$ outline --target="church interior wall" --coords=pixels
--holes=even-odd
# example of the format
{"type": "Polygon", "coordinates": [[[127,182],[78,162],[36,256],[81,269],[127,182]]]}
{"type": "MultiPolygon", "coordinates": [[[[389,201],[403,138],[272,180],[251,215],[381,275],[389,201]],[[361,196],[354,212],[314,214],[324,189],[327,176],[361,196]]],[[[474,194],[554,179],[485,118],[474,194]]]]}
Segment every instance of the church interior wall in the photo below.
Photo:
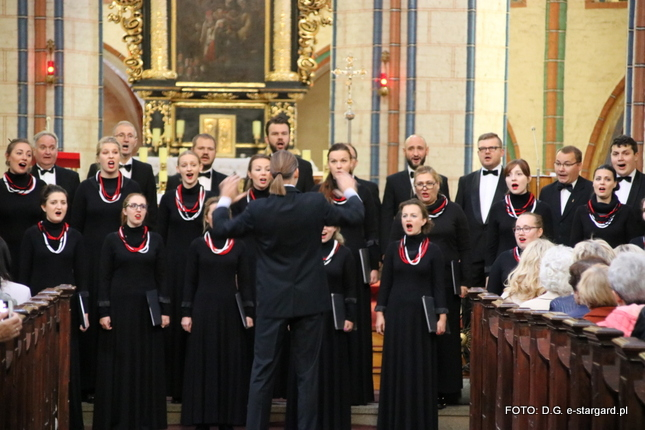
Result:
{"type": "Polygon", "coordinates": [[[18,92],[16,84],[18,77],[17,73],[18,69],[17,32],[17,1],[8,2],[3,0],[0,4],[0,100],[3,100],[0,104],[0,141],[6,142],[10,139],[16,137],[17,123],[17,116],[18,92]]]}

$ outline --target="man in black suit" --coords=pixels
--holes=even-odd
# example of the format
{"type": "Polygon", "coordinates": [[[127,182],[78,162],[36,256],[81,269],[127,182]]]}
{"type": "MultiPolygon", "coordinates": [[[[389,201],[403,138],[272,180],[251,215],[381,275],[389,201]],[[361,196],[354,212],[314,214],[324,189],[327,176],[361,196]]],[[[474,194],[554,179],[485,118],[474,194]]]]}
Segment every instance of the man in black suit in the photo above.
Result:
{"type": "MultiPolygon", "coordinates": [[[[265,126],[265,142],[268,144],[267,153],[269,156],[279,150],[288,150],[291,135],[289,122],[287,116],[279,114],[268,121],[265,126]]],[[[314,187],[313,170],[310,162],[303,159],[297,156],[299,173],[299,179],[296,188],[302,192],[308,192],[314,187]]]]}
{"type": "Polygon", "coordinates": [[[565,146],[557,152],[554,166],[558,181],[543,187],[539,199],[547,203],[551,207],[554,226],[554,237],[550,238],[556,243],[571,246],[576,245],[570,242],[570,236],[574,215],[577,207],[586,205],[593,192],[593,186],[592,182],[580,176],[582,165],[582,152],[574,146],[565,146]]]}
{"type": "MultiPolygon", "coordinates": [[[[390,232],[393,219],[399,211],[399,204],[415,196],[412,184],[415,169],[425,164],[429,148],[424,138],[419,135],[411,135],[406,140],[403,148],[403,152],[407,165],[405,170],[392,174],[387,177],[381,210],[381,241],[383,253],[389,242],[390,232]]],[[[450,200],[448,181],[445,176],[441,175],[441,180],[440,193],[444,195],[450,200]]]]}
{"type": "Polygon", "coordinates": [[[473,287],[485,288],[486,280],[485,265],[486,243],[486,231],[490,207],[496,202],[504,198],[507,188],[505,179],[502,172],[502,159],[504,152],[501,140],[496,133],[487,133],[480,136],[478,140],[478,155],[482,168],[464,176],[459,179],[456,201],[462,208],[468,220],[471,240],[472,274],[473,287]]]}
{"type": "Polygon", "coordinates": [[[612,142],[610,156],[611,154],[611,162],[618,175],[619,188],[615,193],[621,203],[630,206],[639,222],[642,232],[645,225],[642,219],[641,202],[645,196],[645,175],[636,169],[637,162],[638,146],[634,139],[626,135],[619,135],[612,142]]]}
{"type": "Polygon", "coordinates": [[[36,163],[36,176],[48,184],[55,184],[61,186],[67,191],[68,197],[68,214],[70,213],[73,200],[76,190],[80,183],[78,172],[55,165],[58,154],[58,138],[55,133],[47,131],[42,131],[34,136],[34,146],[35,144],[34,156],[36,163]]]}
{"type": "MultiPolygon", "coordinates": [[[[113,135],[119,143],[121,148],[119,167],[120,172],[126,177],[133,180],[138,183],[148,203],[147,225],[154,228],[156,222],[157,210],[157,189],[156,182],[152,167],[147,163],[142,162],[133,158],[133,154],[137,147],[138,135],[135,126],[128,121],[120,121],[113,130],[113,135]]],[[[95,163],[90,166],[87,177],[95,176],[99,165],[95,163]]]]}
{"type": "Polygon", "coordinates": [[[290,355],[297,377],[297,413],[299,429],[318,429],[318,359],[322,342],[323,313],[331,309],[328,285],[321,256],[320,232],[325,225],[359,224],[363,221],[364,209],[355,189],[355,182],[348,173],[341,172],[336,175],[337,184],[347,199],[346,204],[337,206],[330,204],[321,193],[301,193],[294,187],[298,180],[298,165],[294,155],[283,151],[278,151],[271,158],[271,172],[275,178],[271,188],[273,193],[268,198],[253,200],[241,215],[230,221],[228,207],[238,193],[238,176],[228,177],[221,185],[221,198],[213,214],[213,234],[217,237],[238,237],[246,235],[253,237],[257,246],[256,310],[254,357],[249,394],[246,430],[268,430],[275,370],[287,325],[290,329],[291,347],[290,355]],[[278,190],[272,189],[283,181],[284,189],[278,190]]]}
{"type": "MultiPolygon", "coordinates": [[[[202,165],[198,180],[201,185],[204,186],[205,191],[210,191],[215,196],[219,195],[219,185],[227,176],[213,169],[213,164],[216,157],[216,140],[211,134],[203,133],[195,136],[192,140],[192,150],[198,157],[202,165]]],[[[181,176],[177,174],[169,178],[167,189],[168,192],[174,192],[177,187],[181,182],[181,176]]]]}
{"type": "Polygon", "coordinates": [[[356,148],[350,143],[344,144],[349,148],[351,157],[350,164],[350,173],[352,173],[359,186],[363,186],[369,190],[372,196],[376,206],[377,210],[377,218],[380,223],[381,202],[379,189],[377,183],[359,178],[354,174],[354,172],[358,162],[356,148]]]}

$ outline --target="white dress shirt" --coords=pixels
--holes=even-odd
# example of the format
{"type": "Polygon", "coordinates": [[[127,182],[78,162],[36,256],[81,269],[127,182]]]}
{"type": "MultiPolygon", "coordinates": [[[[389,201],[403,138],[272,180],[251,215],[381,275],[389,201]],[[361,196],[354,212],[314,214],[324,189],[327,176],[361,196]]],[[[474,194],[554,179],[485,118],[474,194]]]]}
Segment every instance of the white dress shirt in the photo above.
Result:
{"type": "Polygon", "coordinates": [[[497,176],[493,174],[484,175],[484,168],[480,169],[480,185],[479,189],[480,205],[480,209],[482,217],[482,222],[486,223],[493,200],[496,189],[498,185],[499,178],[502,174],[501,169],[501,162],[498,166],[490,170],[495,170],[499,173],[497,176]]]}

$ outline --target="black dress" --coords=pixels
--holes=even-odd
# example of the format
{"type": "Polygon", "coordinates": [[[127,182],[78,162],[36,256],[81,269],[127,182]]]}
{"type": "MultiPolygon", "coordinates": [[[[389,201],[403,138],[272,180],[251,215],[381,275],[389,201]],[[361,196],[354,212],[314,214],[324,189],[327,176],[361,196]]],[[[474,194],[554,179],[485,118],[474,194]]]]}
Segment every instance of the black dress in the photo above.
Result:
{"type": "Polygon", "coordinates": [[[501,296],[505,288],[505,283],[512,271],[517,267],[521,253],[520,247],[514,247],[512,249],[502,252],[497,258],[493,264],[490,271],[487,288],[488,292],[501,296]]]}
{"type": "Polygon", "coordinates": [[[547,203],[535,199],[532,193],[528,192],[521,195],[517,195],[509,193],[504,200],[494,203],[491,207],[489,214],[489,221],[486,236],[487,250],[486,257],[486,267],[490,268],[497,257],[504,251],[510,249],[516,246],[516,242],[513,230],[517,217],[510,215],[507,209],[507,200],[509,200],[517,216],[525,212],[530,213],[532,212],[541,215],[543,222],[543,228],[544,238],[552,238],[553,228],[551,209],[547,203]],[[531,204],[535,201],[535,205],[531,204]]]}
{"type": "MultiPolygon", "coordinates": [[[[385,255],[376,311],[384,311],[385,327],[379,407],[377,428],[382,430],[403,429],[419,429],[430,430],[438,428],[437,394],[436,335],[428,333],[422,301],[423,296],[434,296],[436,314],[447,313],[444,295],[444,265],[442,253],[438,246],[431,243],[417,265],[406,264],[399,255],[400,242],[389,244],[385,255]]],[[[406,236],[406,248],[411,259],[416,258],[419,246],[425,237],[421,235],[406,236]]]]}
{"type": "MultiPolygon", "coordinates": [[[[96,176],[85,180],[80,184],[75,195],[72,209],[70,225],[81,233],[83,237],[83,246],[85,253],[84,262],[89,272],[87,288],[89,297],[89,305],[87,310],[89,315],[90,327],[86,332],[80,334],[80,346],[81,374],[83,389],[86,393],[93,393],[96,380],[96,369],[98,333],[100,329],[97,304],[97,296],[99,285],[99,269],[102,246],[107,235],[118,230],[121,223],[121,217],[124,199],[130,194],[141,192],[138,184],[119,174],[122,182],[120,192],[113,202],[107,202],[103,199],[109,200],[102,192],[96,176]]],[[[116,197],[118,178],[102,178],[105,194],[116,197]]]]}
{"type": "Polygon", "coordinates": [[[183,294],[187,256],[191,242],[203,233],[203,203],[212,194],[203,191],[203,187],[198,184],[188,189],[180,185],[181,189],[180,194],[185,208],[195,208],[195,212],[180,211],[176,202],[176,190],[172,190],[163,195],[158,210],[157,230],[164,240],[166,251],[166,275],[171,299],[170,320],[170,326],[165,329],[166,372],[166,385],[169,395],[175,400],[180,400],[183,388],[183,376],[186,347],[187,334],[181,326],[181,305],[183,294]]]}
{"type": "Polygon", "coordinates": [[[578,207],[575,212],[573,225],[571,233],[571,243],[574,244],[587,239],[604,239],[612,248],[622,244],[626,244],[639,234],[640,230],[635,216],[632,210],[628,206],[620,204],[615,194],[614,194],[610,203],[606,204],[598,202],[595,195],[589,200],[590,204],[578,207]]]}
{"type": "MultiPolygon", "coordinates": [[[[441,249],[444,259],[444,276],[445,298],[448,310],[447,323],[451,332],[437,338],[438,360],[438,392],[442,394],[451,394],[454,399],[458,398],[463,385],[461,354],[461,336],[460,317],[461,299],[459,295],[454,295],[451,265],[451,261],[460,262],[460,285],[471,287],[470,269],[471,265],[471,248],[468,222],[464,213],[460,206],[447,200],[445,196],[440,194],[436,202],[427,207],[430,219],[435,223],[427,237],[441,249]]],[[[392,224],[391,230],[392,234],[391,241],[398,241],[404,236],[400,210],[392,224]]]]}
{"type": "Polygon", "coordinates": [[[238,215],[244,211],[250,201],[263,198],[267,198],[270,194],[268,186],[265,190],[258,190],[254,188],[250,188],[247,195],[231,205],[230,207],[233,218],[238,215]]]}
{"type": "MultiPolygon", "coordinates": [[[[371,286],[363,282],[359,250],[365,248],[369,250],[370,265],[372,270],[377,270],[379,266],[380,250],[378,237],[379,231],[377,210],[370,191],[366,187],[358,185],[357,190],[359,196],[363,203],[365,212],[364,223],[355,226],[342,228],[341,233],[345,240],[345,245],[352,253],[355,262],[357,274],[356,305],[356,329],[349,333],[350,353],[350,374],[352,395],[351,396],[352,405],[363,405],[374,401],[372,348],[371,286]]],[[[342,205],[345,199],[333,200],[335,204],[342,205]]],[[[315,185],[312,191],[319,191],[320,185],[315,185]]]]}
{"type": "Polygon", "coordinates": [[[10,273],[14,279],[19,277],[20,249],[25,231],[41,220],[43,212],[40,205],[42,189],[46,186],[45,182],[28,173],[19,175],[8,172],[3,176],[0,186],[0,235],[8,245],[11,257],[10,273]],[[25,194],[21,193],[32,190],[25,194]]]}
{"type": "MultiPolygon", "coordinates": [[[[153,232],[146,234],[148,250],[144,252],[130,252],[117,233],[110,234],[103,245],[100,270],[99,309],[101,317],[110,316],[112,330],[100,329],[99,355],[93,425],[93,430],[110,429],[162,429],[167,427],[164,370],[163,328],[153,326],[146,295],[148,291],[157,290],[162,314],[167,316],[168,308],[164,285],[164,249],[161,237],[153,232]]],[[[144,227],[132,228],[125,226],[123,230],[128,244],[134,248],[143,244],[144,227]]]]}
{"type": "Polygon", "coordinates": [[[639,236],[634,238],[628,243],[633,244],[641,248],[641,249],[645,249],[645,236],[639,236]]]}
{"type": "MultiPolygon", "coordinates": [[[[243,426],[246,421],[247,406],[252,357],[236,302],[235,294],[240,291],[248,316],[253,316],[252,286],[249,282],[247,253],[243,242],[235,239],[229,251],[215,254],[202,236],[192,242],[188,251],[184,292],[182,306],[183,316],[192,317],[192,327],[187,343],[181,421],[182,425],[214,424],[243,426]]],[[[213,245],[221,250],[226,248],[224,240],[214,240],[213,245]]]]}
{"type": "MultiPolygon", "coordinates": [[[[351,430],[351,400],[349,356],[349,337],[347,332],[335,329],[333,311],[325,311],[319,370],[319,430],[351,430]]],[[[325,261],[325,267],[330,293],[342,294],[345,299],[345,319],[354,322],[356,309],[356,267],[350,250],[334,241],[330,240],[322,245],[322,255],[325,260],[335,250],[331,257],[325,261]]],[[[289,384],[289,393],[287,407],[286,430],[297,429],[297,402],[295,377],[290,377],[289,384]]]]}
{"type": "MultiPolygon", "coordinates": [[[[65,237],[65,245],[59,253],[53,252],[59,250],[63,237],[59,240],[48,240],[49,248],[45,243],[45,239],[41,230],[38,225],[34,225],[25,232],[21,249],[20,272],[19,282],[30,287],[32,296],[47,288],[51,288],[64,284],[74,285],[77,289],[71,302],[70,375],[69,395],[70,407],[70,429],[79,430],[84,429],[81,405],[81,383],[79,355],[79,328],[82,316],[80,312],[79,300],[82,295],[84,299],[84,308],[88,307],[87,292],[87,267],[84,263],[84,251],[81,233],[70,227],[65,237]]],[[[53,223],[46,220],[41,223],[47,233],[55,237],[59,237],[65,228],[65,223],[53,223]]]]}

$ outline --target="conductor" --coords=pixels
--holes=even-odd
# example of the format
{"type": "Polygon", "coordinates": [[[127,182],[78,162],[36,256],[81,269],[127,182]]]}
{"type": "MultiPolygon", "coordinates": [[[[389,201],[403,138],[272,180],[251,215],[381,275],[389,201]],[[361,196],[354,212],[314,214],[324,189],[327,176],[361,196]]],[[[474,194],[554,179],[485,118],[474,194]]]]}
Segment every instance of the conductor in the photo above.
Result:
{"type": "Polygon", "coordinates": [[[348,173],[339,173],[336,178],[338,186],[347,200],[345,205],[338,206],[330,205],[321,193],[300,193],[295,187],[299,175],[297,158],[292,154],[281,149],[272,155],[270,168],[273,179],[268,198],[251,201],[245,211],[230,221],[228,207],[238,193],[238,176],[227,177],[220,185],[220,200],[213,214],[213,235],[221,238],[242,236],[249,233],[257,243],[256,324],[254,359],[251,376],[246,428],[250,430],[268,430],[275,367],[287,326],[291,337],[291,357],[295,369],[298,389],[297,404],[298,429],[316,429],[318,425],[318,362],[323,330],[323,313],[331,308],[331,301],[322,259],[320,233],[324,225],[354,225],[362,222],[364,214],[363,205],[356,192],[355,180],[348,173]]]}

